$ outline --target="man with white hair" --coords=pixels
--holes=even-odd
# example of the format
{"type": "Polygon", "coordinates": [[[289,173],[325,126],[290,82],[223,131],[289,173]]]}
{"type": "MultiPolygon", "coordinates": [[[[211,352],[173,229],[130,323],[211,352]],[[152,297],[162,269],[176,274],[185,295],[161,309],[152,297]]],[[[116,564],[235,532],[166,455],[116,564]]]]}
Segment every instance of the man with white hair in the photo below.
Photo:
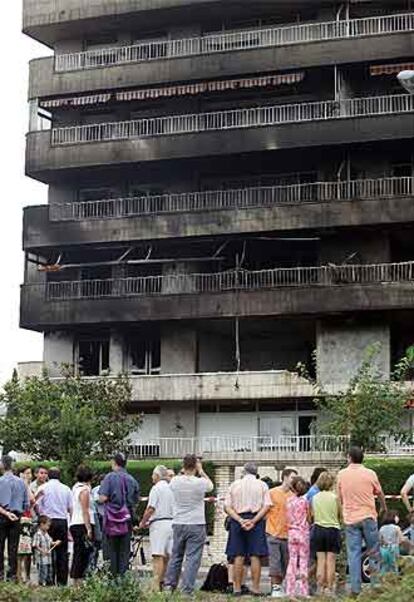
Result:
{"type": "Polygon", "coordinates": [[[226,553],[229,558],[234,558],[233,578],[234,582],[234,596],[241,596],[242,582],[245,559],[250,557],[251,563],[251,571],[253,586],[252,593],[260,595],[261,559],[268,556],[268,549],[265,531],[265,517],[272,504],[269,493],[269,487],[257,477],[257,468],[255,464],[250,462],[245,464],[242,478],[234,482],[230,487],[225,500],[225,510],[230,518],[229,535],[226,553]]]}
{"type": "Polygon", "coordinates": [[[158,592],[162,589],[167,566],[172,549],[173,539],[173,531],[172,527],[174,496],[169,484],[169,471],[165,466],[159,465],[154,470],[152,476],[153,486],[150,493],[147,507],[140,524],[140,528],[144,528],[149,527],[154,579],[154,587],[158,592]]]}

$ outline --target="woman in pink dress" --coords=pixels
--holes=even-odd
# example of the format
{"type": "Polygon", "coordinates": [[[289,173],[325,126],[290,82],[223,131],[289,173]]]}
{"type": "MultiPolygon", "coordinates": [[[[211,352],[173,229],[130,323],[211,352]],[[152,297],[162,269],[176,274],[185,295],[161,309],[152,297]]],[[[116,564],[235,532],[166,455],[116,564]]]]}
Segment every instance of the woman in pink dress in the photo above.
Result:
{"type": "Polygon", "coordinates": [[[307,483],[300,477],[295,477],[292,482],[291,489],[295,495],[288,500],[287,505],[288,539],[289,562],[286,577],[286,592],[288,596],[296,597],[296,578],[299,577],[299,596],[308,597],[309,593],[308,573],[309,565],[310,543],[310,509],[308,501],[303,497],[307,490],[307,483]]]}

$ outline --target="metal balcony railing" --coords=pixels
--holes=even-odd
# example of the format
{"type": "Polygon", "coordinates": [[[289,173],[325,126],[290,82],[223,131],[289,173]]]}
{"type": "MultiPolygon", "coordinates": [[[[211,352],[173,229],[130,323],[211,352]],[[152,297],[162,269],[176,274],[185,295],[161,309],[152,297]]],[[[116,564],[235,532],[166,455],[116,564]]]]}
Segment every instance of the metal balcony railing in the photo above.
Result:
{"type": "Polygon", "coordinates": [[[406,196],[414,196],[414,177],[391,177],[375,179],[365,179],[335,182],[316,182],[299,184],[249,187],[238,189],[211,190],[192,192],[119,198],[49,205],[49,216],[52,221],[117,218],[162,214],[237,209],[243,209],[300,203],[317,202],[330,202],[335,200],[372,199],[406,196]]]}
{"type": "Polygon", "coordinates": [[[321,121],[359,117],[409,113],[414,111],[414,95],[393,95],[345,99],[341,101],[332,100],[307,103],[268,106],[191,114],[172,115],[117,122],[71,126],[51,129],[51,144],[56,146],[132,139],[227,130],[275,126],[276,125],[302,122],[321,121]]]}
{"type": "Polygon", "coordinates": [[[245,291],[286,287],[327,286],[361,284],[409,282],[414,281],[414,261],[400,263],[333,265],[310,267],[280,268],[255,271],[238,269],[214,273],[198,273],[178,274],[99,280],[89,280],[50,282],[46,284],[46,300],[61,301],[72,299],[100,299],[118,297],[212,293],[231,291],[245,291]]]}
{"type": "Polygon", "coordinates": [[[165,438],[143,439],[129,446],[129,455],[136,458],[147,457],[172,457],[179,458],[189,453],[218,455],[223,456],[264,453],[269,454],[304,453],[308,454],[317,453],[344,453],[349,445],[349,437],[341,436],[337,437],[322,435],[299,436],[295,435],[282,435],[277,437],[267,436],[233,436],[219,436],[187,438],[165,438]]]}
{"type": "Polygon", "coordinates": [[[128,46],[122,46],[57,55],[55,59],[55,71],[59,72],[76,71],[129,63],[171,59],[218,53],[283,46],[339,39],[356,38],[414,31],[414,13],[405,13],[340,21],[296,24],[282,27],[272,27],[219,33],[184,39],[170,39],[150,41],[128,46]]]}

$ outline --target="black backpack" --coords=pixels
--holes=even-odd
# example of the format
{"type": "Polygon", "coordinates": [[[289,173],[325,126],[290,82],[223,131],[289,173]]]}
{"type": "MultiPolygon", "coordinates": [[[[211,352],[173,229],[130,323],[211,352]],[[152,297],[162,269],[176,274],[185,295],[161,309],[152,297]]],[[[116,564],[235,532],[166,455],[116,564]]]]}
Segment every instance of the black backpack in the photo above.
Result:
{"type": "Polygon", "coordinates": [[[210,592],[226,593],[229,587],[228,570],[227,566],[223,564],[213,564],[210,568],[204,583],[202,587],[201,586],[201,591],[210,592]]]}

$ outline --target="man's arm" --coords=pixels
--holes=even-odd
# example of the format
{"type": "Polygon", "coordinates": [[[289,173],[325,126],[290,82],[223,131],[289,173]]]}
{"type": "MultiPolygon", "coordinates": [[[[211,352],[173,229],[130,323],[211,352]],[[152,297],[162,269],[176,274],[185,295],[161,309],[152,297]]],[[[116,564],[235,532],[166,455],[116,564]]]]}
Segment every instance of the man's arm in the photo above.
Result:
{"type": "Polygon", "coordinates": [[[385,513],[387,512],[387,504],[385,496],[381,486],[379,482],[378,478],[376,478],[376,482],[374,486],[374,494],[376,494],[377,495],[380,506],[380,512],[385,513]]]}
{"type": "Polygon", "coordinates": [[[108,501],[110,494],[110,478],[109,480],[110,475],[106,475],[102,482],[100,486],[99,493],[99,503],[104,504],[108,501]]]}
{"type": "Polygon", "coordinates": [[[148,527],[150,520],[155,511],[155,508],[149,505],[148,505],[141,520],[139,524],[139,528],[143,529],[148,527]]]}
{"type": "Polygon", "coordinates": [[[410,512],[414,510],[414,503],[412,506],[409,499],[409,497],[410,493],[413,488],[414,484],[414,476],[411,476],[406,482],[402,488],[400,493],[403,502],[409,513],[410,512]]]}
{"type": "Polygon", "coordinates": [[[206,490],[204,490],[208,493],[210,492],[214,489],[214,485],[210,478],[204,470],[201,461],[199,461],[197,465],[198,475],[202,478],[206,481],[207,481],[206,486],[206,490]]]}

